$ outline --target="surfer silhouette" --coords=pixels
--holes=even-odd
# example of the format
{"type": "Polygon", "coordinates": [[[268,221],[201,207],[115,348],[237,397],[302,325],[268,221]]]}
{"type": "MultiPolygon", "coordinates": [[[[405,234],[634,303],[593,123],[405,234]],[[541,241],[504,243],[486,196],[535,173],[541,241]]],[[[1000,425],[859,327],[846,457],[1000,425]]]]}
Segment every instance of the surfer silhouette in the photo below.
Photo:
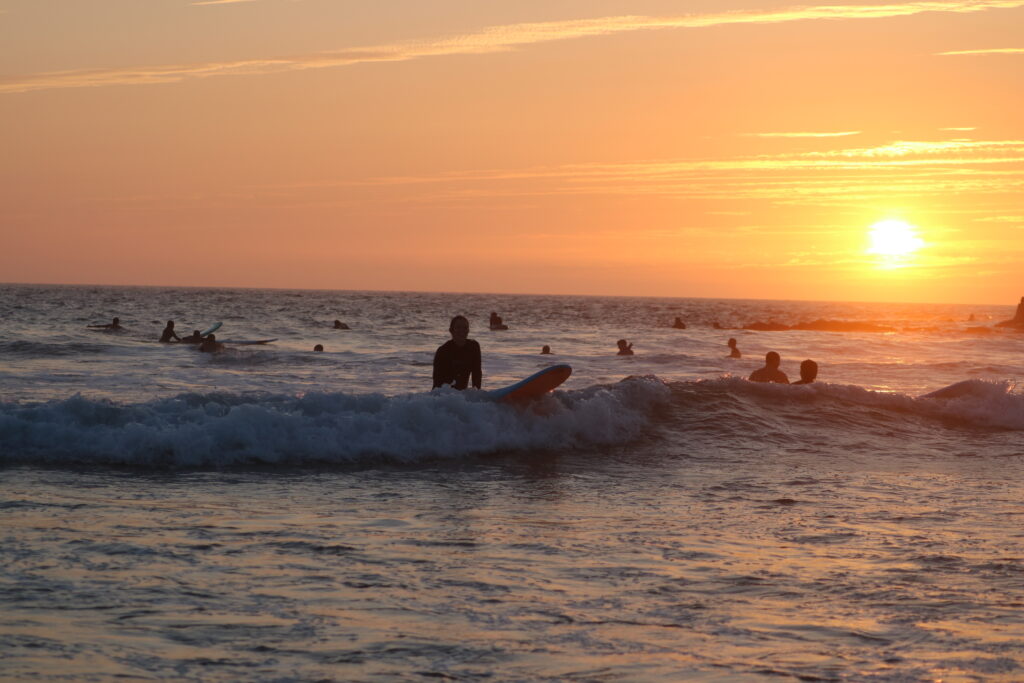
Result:
{"type": "Polygon", "coordinates": [[[508,326],[504,324],[502,319],[495,311],[491,311],[489,319],[489,326],[491,330],[507,330],[508,326]]]}
{"type": "Polygon", "coordinates": [[[345,330],[350,329],[348,325],[344,323],[339,320],[334,320],[333,329],[341,329],[345,330]]]}
{"type": "Polygon", "coordinates": [[[468,338],[469,322],[465,316],[457,315],[451,319],[449,328],[452,338],[437,349],[433,363],[433,389],[449,384],[458,390],[466,390],[471,380],[474,388],[480,389],[482,380],[481,357],[481,350],[477,341],[468,338]]]}
{"type": "Polygon", "coordinates": [[[119,317],[115,317],[112,319],[112,323],[108,324],[92,325],[88,325],[87,327],[95,329],[116,330],[121,330],[125,329],[120,325],[119,317]]]}
{"type": "Polygon", "coordinates": [[[675,329],[686,329],[686,324],[682,321],[681,317],[676,316],[672,326],[675,329]]]}
{"type": "Polygon", "coordinates": [[[779,369],[781,361],[780,355],[777,352],[771,351],[766,354],[764,367],[754,371],[749,377],[749,381],[756,382],[778,383],[789,384],[788,376],[779,369]]]}
{"type": "Polygon", "coordinates": [[[218,352],[224,350],[224,344],[216,341],[215,335],[211,333],[201,343],[198,350],[202,352],[218,352]]]}
{"type": "Polygon", "coordinates": [[[195,344],[199,344],[204,340],[199,330],[194,330],[194,332],[190,335],[180,339],[181,343],[195,344]]]}
{"type": "Polygon", "coordinates": [[[805,384],[809,384],[814,382],[817,376],[818,370],[818,366],[815,361],[808,359],[802,362],[800,366],[800,374],[801,378],[799,381],[793,382],[794,385],[805,384]]]}
{"type": "Polygon", "coordinates": [[[543,345],[540,353],[543,355],[550,355],[553,353],[552,352],[549,345],[543,345]]]}
{"type": "Polygon", "coordinates": [[[169,320],[161,335],[159,342],[162,343],[170,343],[172,339],[179,342],[182,341],[174,331],[174,320],[169,320]]]}
{"type": "Polygon", "coordinates": [[[728,357],[733,358],[740,358],[743,356],[737,346],[737,342],[735,338],[729,338],[727,344],[731,350],[728,357]]]}
{"type": "Polygon", "coordinates": [[[627,342],[624,338],[617,341],[617,345],[619,350],[617,354],[621,356],[634,355],[634,353],[632,350],[632,343],[627,342]]]}
{"type": "Polygon", "coordinates": [[[323,352],[324,348],[322,344],[316,344],[313,349],[314,352],[323,352]]]}

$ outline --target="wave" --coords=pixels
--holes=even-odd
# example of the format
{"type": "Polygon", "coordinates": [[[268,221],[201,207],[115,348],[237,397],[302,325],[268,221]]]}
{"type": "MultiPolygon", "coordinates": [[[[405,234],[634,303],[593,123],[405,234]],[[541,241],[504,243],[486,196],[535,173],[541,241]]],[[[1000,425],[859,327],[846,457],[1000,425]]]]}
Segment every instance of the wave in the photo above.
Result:
{"type": "Polygon", "coordinates": [[[184,394],[174,398],[136,404],[124,404],[81,397],[28,405],[0,404],[0,464],[89,465],[155,467],[221,467],[254,464],[357,464],[383,461],[405,463],[503,452],[582,448],[626,443],[639,437],[671,394],[665,384],[654,378],[628,378],[616,384],[555,393],[524,408],[495,403],[482,394],[450,390],[391,397],[378,394],[310,393],[300,396],[278,395],[184,394]]]}

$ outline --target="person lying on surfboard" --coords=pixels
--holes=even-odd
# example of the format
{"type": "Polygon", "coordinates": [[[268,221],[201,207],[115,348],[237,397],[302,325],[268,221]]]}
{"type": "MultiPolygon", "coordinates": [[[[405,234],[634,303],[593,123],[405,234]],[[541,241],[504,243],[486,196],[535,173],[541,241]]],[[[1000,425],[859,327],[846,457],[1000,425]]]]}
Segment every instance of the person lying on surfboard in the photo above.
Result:
{"type": "Polygon", "coordinates": [[[468,319],[460,314],[451,319],[449,328],[452,338],[437,349],[433,363],[433,389],[449,384],[459,391],[467,388],[471,379],[474,388],[480,389],[482,380],[481,359],[481,351],[478,342],[468,338],[469,328],[468,319]]]}
{"type": "Polygon", "coordinates": [[[120,325],[119,317],[115,317],[112,319],[112,323],[108,324],[92,325],[88,325],[87,327],[95,329],[114,330],[121,330],[125,329],[120,325]]]}

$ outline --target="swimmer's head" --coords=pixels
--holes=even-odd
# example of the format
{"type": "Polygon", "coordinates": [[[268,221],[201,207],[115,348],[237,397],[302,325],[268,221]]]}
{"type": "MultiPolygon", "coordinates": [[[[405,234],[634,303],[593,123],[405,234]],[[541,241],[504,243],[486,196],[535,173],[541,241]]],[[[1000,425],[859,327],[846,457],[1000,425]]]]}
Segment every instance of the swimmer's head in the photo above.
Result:
{"type": "Polygon", "coordinates": [[[812,360],[808,359],[801,362],[800,369],[801,381],[810,382],[816,378],[818,371],[818,364],[812,360]]]}
{"type": "Polygon", "coordinates": [[[781,362],[781,357],[777,352],[771,351],[766,354],[765,361],[767,367],[772,368],[778,368],[781,362]]]}
{"type": "Polygon", "coordinates": [[[324,348],[322,344],[316,344],[313,349],[314,352],[323,352],[324,348]]]}
{"type": "Polygon", "coordinates": [[[469,321],[465,316],[457,315],[450,320],[449,331],[452,335],[454,339],[465,339],[469,332],[469,321]]]}

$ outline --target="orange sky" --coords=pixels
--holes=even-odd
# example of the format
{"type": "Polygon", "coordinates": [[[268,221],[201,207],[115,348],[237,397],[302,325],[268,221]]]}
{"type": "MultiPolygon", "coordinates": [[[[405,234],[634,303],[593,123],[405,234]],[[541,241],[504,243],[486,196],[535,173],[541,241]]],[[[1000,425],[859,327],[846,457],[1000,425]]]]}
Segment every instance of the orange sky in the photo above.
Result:
{"type": "Polygon", "coordinates": [[[1013,304],[1024,292],[1024,0],[947,0],[801,5],[768,0],[588,0],[489,2],[474,0],[145,0],[0,0],[0,134],[4,151],[0,174],[0,281],[918,301],[1013,304]],[[888,217],[910,222],[926,245],[894,266],[869,251],[869,226],[888,217]]]}

